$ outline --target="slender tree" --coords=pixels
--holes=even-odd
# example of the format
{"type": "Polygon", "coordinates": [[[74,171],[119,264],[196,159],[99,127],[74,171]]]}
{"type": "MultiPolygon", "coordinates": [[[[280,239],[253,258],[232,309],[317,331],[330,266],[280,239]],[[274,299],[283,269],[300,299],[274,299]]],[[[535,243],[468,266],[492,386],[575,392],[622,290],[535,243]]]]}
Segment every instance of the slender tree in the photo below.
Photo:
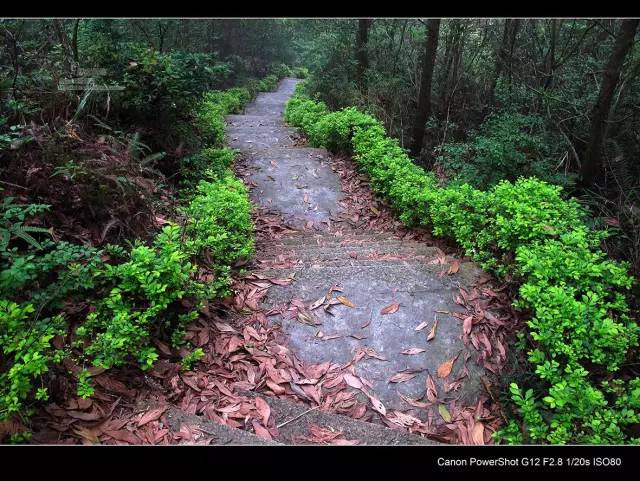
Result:
{"type": "Polygon", "coordinates": [[[356,81],[360,89],[364,92],[366,92],[366,83],[365,74],[369,66],[369,62],[367,48],[369,32],[372,23],[372,19],[359,19],[358,30],[356,38],[356,56],[357,62],[356,81]]]}
{"type": "Polygon", "coordinates": [[[506,68],[510,81],[512,74],[512,67],[513,53],[520,24],[520,19],[506,19],[505,21],[502,39],[496,58],[495,66],[489,94],[489,101],[492,106],[495,102],[495,91],[498,81],[506,68]]]}
{"type": "Polygon", "coordinates": [[[410,149],[411,154],[415,157],[419,156],[422,149],[426,124],[431,111],[431,101],[432,81],[439,36],[440,19],[429,19],[427,22],[427,31],[422,68],[420,88],[418,98],[418,106],[413,125],[412,141],[410,149]]]}
{"type": "Polygon", "coordinates": [[[611,55],[605,68],[597,100],[591,111],[591,123],[589,139],[581,168],[581,182],[583,187],[588,187],[592,185],[596,177],[602,170],[602,149],[607,131],[606,125],[609,115],[613,96],[618,83],[623,63],[633,44],[634,39],[640,20],[636,19],[629,19],[622,21],[611,55]]]}

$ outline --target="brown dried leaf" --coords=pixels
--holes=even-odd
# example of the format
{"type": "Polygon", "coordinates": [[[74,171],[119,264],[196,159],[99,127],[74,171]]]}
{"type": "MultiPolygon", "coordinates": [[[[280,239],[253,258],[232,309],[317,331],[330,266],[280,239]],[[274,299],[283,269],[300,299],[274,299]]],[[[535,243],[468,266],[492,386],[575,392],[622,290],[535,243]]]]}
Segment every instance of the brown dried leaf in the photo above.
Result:
{"type": "Polygon", "coordinates": [[[152,421],[159,419],[166,410],[167,410],[168,406],[164,406],[159,408],[149,410],[142,416],[138,422],[137,426],[140,427],[152,421]]]}
{"type": "Polygon", "coordinates": [[[459,269],[460,265],[460,261],[456,259],[451,263],[450,269],[449,267],[448,274],[451,275],[457,273],[459,269]]]}
{"type": "Polygon", "coordinates": [[[121,430],[113,430],[105,431],[104,434],[118,441],[126,442],[130,444],[141,444],[141,440],[135,435],[131,432],[125,429],[121,430]]]}
{"type": "Polygon", "coordinates": [[[419,331],[423,329],[428,326],[428,321],[422,321],[415,329],[415,331],[419,331]]]}
{"type": "Polygon", "coordinates": [[[435,338],[437,329],[438,321],[437,319],[435,320],[430,332],[427,337],[427,341],[429,341],[435,338]]]}
{"type": "Polygon", "coordinates": [[[395,383],[399,383],[408,381],[414,378],[417,374],[417,372],[413,371],[406,370],[397,373],[389,379],[389,382],[395,383]]]}
{"type": "Polygon", "coordinates": [[[471,332],[473,317],[469,316],[464,319],[463,324],[463,331],[465,335],[467,335],[471,332]]]}
{"type": "Polygon", "coordinates": [[[393,303],[385,307],[381,310],[381,315],[385,315],[392,314],[398,311],[401,304],[397,303],[393,303]]]}
{"type": "Polygon", "coordinates": [[[347,298],[343,296],[337,296],[337,300],[344,305],[351,308],[355,308],[355,305],[347,298]]]}
{"type": "Polygon", "coordinates": [[[86,428],[82,426],[77,426],[73,428],[75,433],[76,434],[94,444],[99,444],[99,440],[98,436],[102,433],[99,429],[92,429],[86,428]]]}
{"type": "Polygon", "coordinates": [[[327,297],[323,296],[310,305],[309,309],[312,310],[313,310],[321,306],[325,303],[326,298],[327,297]]]}
{"type": "Polygon", "coordinates": [[[89,412],[89,413],[78,411],[71,410],[66,413],[71,417],[85,421],[94,421],[99,419],[103,416],[99,414],[94,412],[89,412]]]}
{"type": "Polygon", "coordinates": [[[443,378],[445,378],[451,373],[455,359],[455,358],[444,362],[438,367],[437,371],[438,377],[443,378]]]}
{"type": "Polygon", "coordinates": [[[349,373],[345,373],[343,377],[345,382],[350,386],[357,389],[362,389],[363,385],[359,378],[349,373]]]}
{"type": "Polygon", "coordinates": [[[252,423],[256,435],[261,438],[267,440],[271,440],[273,439],[269,431],[256,420],[253,420],[252,423]]]}
{"type": "Polygon", "coordinates": [[[386,416],[386,409],[384,405],[380,400],[373,396],[369,394],[367,394],[371,402],[373,409],[375,410],[384,416],[386,416]]]}
{"type": "Polygon", "coordinates": [[[261,415],[264,426],[268,426],[268,422],[271,412],[271,410],[268,404],[263,398],[257,397],[256,400],[256,409],[261,415]]]}
{"type": "Polygon", "coordinates": [[[472,440],[474,444],[479,445],[484,445],[484,424],[481,422],[476,422],[472,430],[471,435],[472,440]]]}
{"type": "Polygon", "coordinates": [[[434,381],[430,374],[428,374],[426,382],[427,391],[426,392],[427,399],[431,402],[435,402],[436,401],[438,397],[437,393],[437,389],[434,381]]]}
{"type": "Polygon", "coordinates": [[[401,354],[408,355],[414,355],[422,353],[426,351],[426,349],[415,347],[407,349],[406,349],[401,352],[401,354]]]}

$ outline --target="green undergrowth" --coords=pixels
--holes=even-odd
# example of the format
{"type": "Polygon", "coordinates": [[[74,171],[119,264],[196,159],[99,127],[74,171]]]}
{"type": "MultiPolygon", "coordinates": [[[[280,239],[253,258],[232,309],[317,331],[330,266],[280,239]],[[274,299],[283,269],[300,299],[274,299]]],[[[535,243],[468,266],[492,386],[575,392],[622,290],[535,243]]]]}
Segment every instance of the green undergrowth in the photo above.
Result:
{"type": "MultiPolygon", "coordinates": [[[[196,318],[204,301],[230,295],[231,272],[254,253],[250,202],[247,189],[230,169],[236,152],[224,146],[224,116],[233,113],[239,113],[258,91],[275,89],[280,78],[292,74],[286,67],[260,81],[249,82],[247,86],[205,93],[192,111],[193,127],[199,140],[200,149],[183,157],[180,164],[180,182],[183,202],[181,223],[170,222],[149,241],[137,240],[128,246],[112,245],[99,249],[54,241],[49,230],[39,225],[39,216],[48,211],[51,206],[38,204],[21,204],[11,197],[5,197],[0,207],[0,420],[16,419],[25,424],[39,402],[50,399],[47,385],[50,368],[66,359],[80,367],[76,380],[78,396],[87,397],[93,395],[90,367],[109,368],[135,363],[145,370],[152,367],[158,356],[153,339],[164,339],[176,347],[183,345],[187,325],[196,318]]],[[[181,367],[189,370],[202,356],[202,350],[197,350],[185,356],[181,367]]]]}
{"type": "Polygon", "coordinates": [[[519,294],[515,306],[530,314],[526,331],[519,334],[518,347],[525,351],[528,365],[522,368],[535,374],[526,385],[510,384],[510,391],[513,402],[511,419],[496,436],[497,441],[511,443],[638,443],[639,439],[630,434],[630,429],[640,422],[640,380],[624,369],[637,355],[638,327],[630,311],[628,297],[633,280],[628,274],[628,264],[608,259],[599,244],[608,234],[587,228],[587,214],[576,200],[564,196],[562,188],[532,177],[500,182],[487,191],[481,191],[468,184],[441,185],[433,174],[414,164],[397,140],[390,138],[377,119],[352,107],[330,113],[325,105],[306,96],[301,83],[287,105],[285,115],[288,122],[304,131],[311,144],[350,154],[369,176],[374,190],[386,198],[406,224],[428,226],[437,235],[452,239],[485,268],[519,285],[519,294]]]}

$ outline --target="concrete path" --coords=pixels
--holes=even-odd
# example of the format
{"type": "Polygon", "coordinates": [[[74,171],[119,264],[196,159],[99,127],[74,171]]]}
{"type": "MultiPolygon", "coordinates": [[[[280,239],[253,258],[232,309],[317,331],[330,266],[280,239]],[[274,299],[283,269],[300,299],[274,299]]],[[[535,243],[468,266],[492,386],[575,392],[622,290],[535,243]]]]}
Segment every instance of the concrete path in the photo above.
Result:
{"type": "Polygon", "coordinates": [[[364,349],[375,356],[367,355],[354,364],[356,373],[371,384],[371,389],[387,408],[405,411],[413,407],[406,401],[424,399],[428,375],[432,376],[441,399],[457,399],[472,406],[485,393],[481,377],[487,374],[474,355],[472,346],[462,340],[463,321],[451,314],[462,310],[455,300],[461,286],[471,286],[482,272],[469,262],[457,263],[454,272],[446,273],[452,259],[443,260],[441,251],[422,242],[401,240],[390,232],[385,234],[342,228],[339,233],[329,228],[343,210],[345,196],[339,176],[332,170],[329,153],[324,150],[295,145],[295,130],[285,124],[282,117],[286,102],[294,90],[298,80],[288,78],[281,82],[276,92],[260,94],[243,115],[228,116],[228,144],[239,149],[250,170],[245,180],[251,187],[251,196],[256,205],[279,214],[295,232],[275,244],[258,246],[257,260],[263,274],[281,278],[294,276],[295,282],[288,286],[273,286],[264,307],[279,314],[269,316],[270,321],[280,323],[289,338],[289,344],[300,360],[316,363],[328,361],[348,363],[359,349],[364,349]],[[310,310],[316,322],[301,322],[299,317],[290,318],[285,308],[294,299],[310,307],[333,287],[340,289],[331,293],[334,304],[327,311],[322,307],[310,310]],[[455,360],[450,375],[440,378],[437,369],[450,360],[455,360]],[[383,314],[383,308],[399,304],[391,313],[383,314]],[[435,338],[427,339],[436,319],[435,338]],[[346,304],[335,301],[339,295],[347,299],[346,304]],[[316,226],[313,235],[305,227],[316,226]]]}

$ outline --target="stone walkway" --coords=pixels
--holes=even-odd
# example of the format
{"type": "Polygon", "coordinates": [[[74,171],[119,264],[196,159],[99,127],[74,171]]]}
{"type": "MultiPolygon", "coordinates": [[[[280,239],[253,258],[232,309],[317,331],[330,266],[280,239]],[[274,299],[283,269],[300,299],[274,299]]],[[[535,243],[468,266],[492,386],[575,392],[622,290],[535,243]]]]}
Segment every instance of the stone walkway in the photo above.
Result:
{"type": "Polygon", "coordinates": [[[339,176],[332,168],[330,155],[326,150],[297,146],[295,130],[285,124],[283,114],[286,103],[299,80],[284,79],[275,93],[260,93],[243,115],[228,116],[227,139],[230,146],[239,149],[250,173],[244,180],[250,185],[252,199],[258,207],[281,216],[292,231],[275,244],[259,244],[254,272],[278,278],[295,278],[289,286],[274,286],[265,301],[264,308],[271,311],[270,321],[280,323],[289,340],[289,346],[302,361],[314,363],[330,361],[347,364],[360,348],[375,356],[365,356],[355,364],[356,374],[371,383],[371,389],[387,408],[405,411],[412,407],[406,401],[424,399],[429,374],[434,381],[441,396],[471,406],[486,393],[481,378],[489,374],[471,344],[463,342],[463,320],[451,314],[463,312],[459,302],[455,302],[461,287],[469,289],[483,274],[474,264],[458,261],[446,256],[437,248],[415,240],[403,240],[393,233],[351,228],[335,221],[344,211],[345,194],[339,176]],[[293,300],[308,305],[314,321],[288,316],[284,308],[293,300]],[[332,293],[335,305],[311,309],[333,286],[340,290],[332,293]],[[449,376],[438,376],[438,368],[451,359],[455,362],[449,376]],[[399,303],[397,311],[382,315],[383,308],[399,303]],[[437,318],[435,337],[427,339],[437,318]],[[337,296],[344,296],[346,303],[336,301],[337,296]]]}

